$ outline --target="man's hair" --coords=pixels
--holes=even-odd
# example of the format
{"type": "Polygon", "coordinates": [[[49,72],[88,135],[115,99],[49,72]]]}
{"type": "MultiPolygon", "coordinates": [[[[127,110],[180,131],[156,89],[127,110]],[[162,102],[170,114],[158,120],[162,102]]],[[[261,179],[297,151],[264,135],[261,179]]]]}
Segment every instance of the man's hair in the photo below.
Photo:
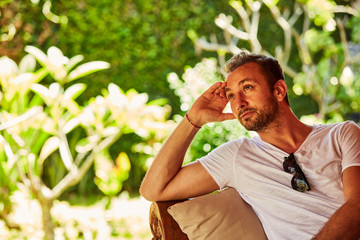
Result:
{"type": "MultiPolygon", "coordinates": [[[[259,54],[249,53],[244,51],[234,56],[225,63],[224,69],[226,73],[230,73],[240,66],[251,62],[255,62],[260,66],[262,73],[266,78],[271,92],[274,92],[274,87],[277,81],[281,79],[284,80],[284,77],[282,69],[277,60],[274,58],[259,54]]],[[[288,105],[290,105],[287,93],[284,99],[288,105]]]]}

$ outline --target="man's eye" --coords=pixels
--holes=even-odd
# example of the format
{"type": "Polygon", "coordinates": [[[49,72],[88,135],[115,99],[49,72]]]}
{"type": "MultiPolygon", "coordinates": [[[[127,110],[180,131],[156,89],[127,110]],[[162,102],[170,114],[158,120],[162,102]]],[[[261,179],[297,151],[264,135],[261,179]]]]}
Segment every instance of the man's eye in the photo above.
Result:
{"type": "Polygon", "coordinates": [[[250,85],[246,85],[244,88],[244,90],[249,90],[253,87],[250,85]]]}
{"type": "Polygon", "coordinates": [[[230,100],[234,97],[234,94],[228,94],[227,98],[230,100]]]}

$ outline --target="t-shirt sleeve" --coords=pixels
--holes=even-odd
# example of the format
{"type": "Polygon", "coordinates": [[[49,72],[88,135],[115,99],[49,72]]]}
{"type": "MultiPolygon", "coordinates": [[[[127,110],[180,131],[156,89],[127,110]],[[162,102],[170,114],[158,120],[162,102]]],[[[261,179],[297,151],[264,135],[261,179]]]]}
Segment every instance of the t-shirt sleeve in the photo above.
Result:
{"type": "Polygon", "coordinates": [[[230,186],[234,186],[235,180],[234,167],[236,151],[239,149],[240,139],[234,140],[224,144],[215,149],[207,155],[197,160],[197,161],[201,163],[203,167],[207,170],[219,187],[219,189],[223,189],[225,187],[230,186]]]}
{"type": "Polygon", "coordinates": [[[351,121],[346,121],[340,130],[339,141],[341,145],[342,159],[342,171],[343,171],[347,168],[353,166],[360,166],[360,129],[358,125],[351,121]]]}

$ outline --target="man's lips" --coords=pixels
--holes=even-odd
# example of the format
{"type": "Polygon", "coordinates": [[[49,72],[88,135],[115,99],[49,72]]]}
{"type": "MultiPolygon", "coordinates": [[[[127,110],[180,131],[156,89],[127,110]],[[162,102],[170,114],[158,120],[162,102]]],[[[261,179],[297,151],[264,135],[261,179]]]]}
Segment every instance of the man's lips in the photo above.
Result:
{"type": "Polygon", "coordinates": [[[240,119],[244,119],[251,116],[255,111],[253,110],[247,110],[239,114],[240,118],[240,119]]]}

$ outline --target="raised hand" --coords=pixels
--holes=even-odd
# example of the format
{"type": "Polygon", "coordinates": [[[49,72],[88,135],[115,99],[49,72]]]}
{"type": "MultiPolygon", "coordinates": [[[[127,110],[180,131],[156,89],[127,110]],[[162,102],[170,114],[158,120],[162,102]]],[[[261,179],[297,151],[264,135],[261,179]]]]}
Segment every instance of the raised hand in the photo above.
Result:
{"type": "Polygon", "coordinates": [[[212,122],[218,122],[228,120],[235,119],[235,116],[231,113],[222,113],[228,101],[226,97],[224,88],[226,87],[226,82],[218,82],[214,84],[207,90],[196,100],[191,108],[188,113],[188,115],[191,121],[198,126],[201,126],[207,123],[212,122]]]}
{"type": "Polygon", "coordinates": [[[217,183],[199,162],[182,167],[185,154],[195,136],[199,129],[195,127],[191,127],[190,123],[197,126],[202,126],[204,123],[236,119],[232,113],[222,113],[228,101],[225,95],[225,82],[217,82],[202,94],[194,103],[188,113],[188,119],[184,118],[167,140],[157,155],[145,177],[140,188],[140,194],[150,201],[162,201],[178,199],[185,199],[209,193],[218,189],[217,183]]]}

